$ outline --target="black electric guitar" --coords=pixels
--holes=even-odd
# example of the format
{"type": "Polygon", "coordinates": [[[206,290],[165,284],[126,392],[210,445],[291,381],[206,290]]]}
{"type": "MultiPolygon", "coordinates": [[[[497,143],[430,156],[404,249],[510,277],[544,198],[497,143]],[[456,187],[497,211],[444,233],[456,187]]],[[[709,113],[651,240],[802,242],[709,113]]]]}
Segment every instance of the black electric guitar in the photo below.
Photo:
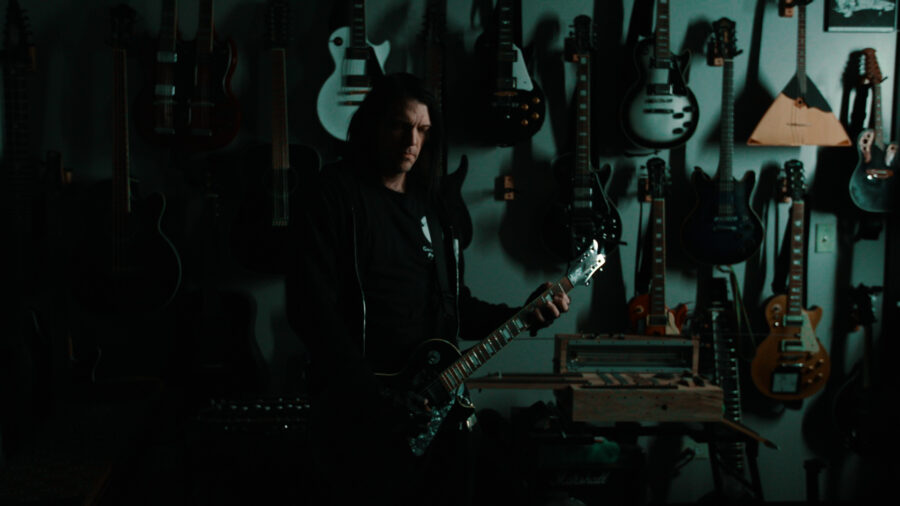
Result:
{"type": "Polygon", "coordinates": [[[684,144],[695,132],[699,119],[698,103],[693,93],[687,86],[685,77],[690,61],[690,53],[686,51],[677,56],[670,51],[669,20],[669,0],[656,0],[656,20],[654,37],[642,40],[636,48],[634,58],[640,77],[627,93],[620,110],[620,119],[624,133],[635,145],[656,149],[670,149],[684,144]]]}
{"type": "Polygon", "coordinates": [[[317,114],[322,125],[329,134],[342,141],[346,139],[351,118],[371,88],[373,78],[384,74],[384,64],[390,52],[390,41],[374,46],[368,41],[366,33],[366,9],[364,0],[350,0],[349,25],[341,27],[332,32],[329,39],[329,49],[336,68],[323,84],[317,99],[317,114]]]}
{"type": "Polygon", "coordinates": [[[268,272],[282,272],[292,234],[289,230],[292,221],[291,202],[299,187],[302,171],[310,173],[318,171],[321,162],[318,152],[310,146],[289,143],[288,124],[286,53],[289,37],[289,2],[285,0],[270,0],[267,7],[267,32],[272,64],[271,71],[271,144],[251,153],[249,167],[256,167],[263,160],[269,163],[260,174],[251,176],[252,185],[232,226],[232,248],[237,260],[246,267],[254,270],[268,272]]]}
{"type": "MultiPolygon", "coordinates": [[[[445,59],[446,0],[429,0],[426,10],[424,35],[425,51],[425,81],[434,98],[436,106],[442,117],[446,118],[445,114],[444,97],[445,81],[444,77],[445,59]]],[[[443,175],[441,182],[441,189],[447,213],[454,229],[460,238],[460,244],[463,249],[470,244],[473,234],[473,227],[471,218],[461,193],[463,184],[468,171],[468,160],[464,154],[459,167],[452,173],[448,174],[446,135],[431,147],[438,151],[435,158],[441,166],[434,172],[443,175]]]]}
{"type": "Polygon", "coordinates": [[[763,240],[763,226],[759,218],[750,206],[750,200],[755,180],[755,173],[749,170],[739,182],[732,175],[732,169],[734,136],[733,59],[740,52],[736,50],[734,22],[726,18],[722,18],[714,24],[714,36],[708,51],[711,63],[723,65],[722,110],[720,125],[720,153],[718,169],[715,178],[711,180],[698,166],[691,177],[698,200],[682,225],[682,243],[686,252],[698,262],[714,265],[729,265],[744,261],[757,251],[763,240]]]}
{"type": "Polygon", "coordinates": [[[239,130],[241,118],[241,107],[231,88],[231,80],[237,66],[237,46],[233,39],[219,40],[214,27],[213,0],[199,0],[199,19],[193,54],[193,90],[189,104],[189,121],[186,133],[181,140],[181,144],[187,149],[193,151],[202,151],[218,149],[228,145],[236,136],[239,130]]]}
{"type": "Polygon", "coordinates": [[[530,326],[530,314],[539,306],[551,300],[555,294],[569,291],[579,284],[587,284],[594,273],[604,265],[606,256],[598,251],[598,245],[595,240],[576,260],[567,274],[534,299],[482,341],[462,353],[450,342],[439,339],[427,340],[417,347],[402,370],[394,372],[377,372],[376,376],[386,388],[401,391],[413,391],[425,398],[428,402],[430,418],[425,431],[408,439],[410,449],[415,456],[424,455],[431,442],[454,406],[471,409],[471,402],[467,399],[464,384],[469,377],[514,338],[530,326]]]}
{"type": "Polygon", "coordinates": [[[595,239],[599,242],[601,251],[611,252],[618,246],[621,236],[621,219],[617,209],[604,190],[612,169],[607,164],[599,171],[593,169],[591,157],[591,59],[594,37],[592,21],[588,16],[581,15],[574,19],[574,34],[566,40],[568,59],[576,64],[574,153],[568,153],[555,160],[553,169],[559,186],[557,200],[551,207],[545,219],[543,238],[548,249],[560,258],[567,260],[574,258],[595,239]]]}
{"type": "Polygon", "coordinates": [[[885,144],[881,105],[881,83],[884,79],[875,56],[875,49],[867,48],[863,50],[865,61],[865,76],[873,91],[872,109],[870,117],[871,127],[862,131],[857,138],[857,146],[859,161],[849,180],[849,193],[856,206],[866,211],[878,213],[890,212],[896,208],[897,192],[897,180],[900,176],[895,174],[896,158],[898,147],[897,143],[885,144]]]}
{"type": "Polygon", "coordinates": [[[751,363],[751,377],[757,389],[765,395],[777,400],[788,401],[803,399],[817,392],[825,386],[830,373],[830,362],[827,351],[815,335],[815,329],[822,317],[822,309],[818,307],[804,308],[805,283],[804,254],[806,250],[805,207],[804,201],[805,185],[802,163],[797,160],[789,160],[785,165],[791,201],[790,224],[788,293],[775,296],[766,303],[765,314],[770,330],[769,334],[758,347],[751,363]]]}
{"type": "Polygon", "coordinates": [[[652,208],[650,216],[651,250],[651,270],[652,274],[649,292],[637,296],[629,302],[628,311],[632,327],[636,332],[646,335],[664,336],[669,335],[681,335],[681,330],[689,309],[682,303],[673,310],[666,305],[665,284],[666,262],[666,251],[665,188],[667,179],[665,162],[660,158],[654,157],[647,161],[648,178],[652,208]]]}
{"type": "Polygon", "coordinates": [[[832,111],[827,101],[806,73],[806,6],[813,0],[779,0],[780,11],[783,17],[791,17],[795,8],[798,12],[797,59],[797,68],[796,73],[775,99],[758,123],[747,142],[748,145],[769,145],[790,146],[811,145],[834,146],[850,146],[851,142],[843,126],[832,111]],[[791,8],[782,8],[789,4],[791,8]]]}
{"type": "Polygon", "coordinates": [[[121,4],[112,9],[113,78],[112,97],[113,122],[112,127],[113,171],[111,180],[99,183],[88,194],[88,216],[93,219],[83,237],[85,243],[81,250],[82,276],[75,289],[79,302],[92,309],[103,312],[126,313],[139,313],[161,309],[172,301],[181,283],[182,268],[178,252],[161,228],[166,198],[159,192],[140,199],[130,173],[126,49],[136,13],[127,5],[121,4]]]}
{"type": "Polygon", "coordinates": [[[484,115],[482,124],[485,140],[501,146],[510,146],[531,138],[543,125],[545,114],[544,94],[531,77],[521,49],[517,44],[517,30],[521,25],[519,0],[498,0],[493,15],[493,21],[476,41],[475,50],[481,57],[483,63],[485,82],[480,92],[484,115]]]}

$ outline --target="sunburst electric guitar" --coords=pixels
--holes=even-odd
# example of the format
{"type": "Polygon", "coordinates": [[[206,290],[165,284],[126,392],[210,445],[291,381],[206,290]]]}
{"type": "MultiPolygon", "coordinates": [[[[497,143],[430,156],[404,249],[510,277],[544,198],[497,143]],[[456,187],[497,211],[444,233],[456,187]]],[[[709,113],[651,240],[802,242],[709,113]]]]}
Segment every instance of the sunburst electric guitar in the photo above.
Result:
{"type": "Polygon", "coordinates": [[[791,200],[790,225],[790,256],[788,293],[774,296],[765,306],[765,314],[770,330],[768,337],[758,346],[751,364],[751,377],[757,389],[765,395],[778,400],[790,401],[803,399],[817,392],[825,385],[830,373],[830,362],[827,352],[814,333],[822,315],[822,309],[817,307],[807,309],[803,308],[804,288],[805,214],[804,198],[805,188],[802,163],[797,160],[791,160],[785,163],[791,200]]]}

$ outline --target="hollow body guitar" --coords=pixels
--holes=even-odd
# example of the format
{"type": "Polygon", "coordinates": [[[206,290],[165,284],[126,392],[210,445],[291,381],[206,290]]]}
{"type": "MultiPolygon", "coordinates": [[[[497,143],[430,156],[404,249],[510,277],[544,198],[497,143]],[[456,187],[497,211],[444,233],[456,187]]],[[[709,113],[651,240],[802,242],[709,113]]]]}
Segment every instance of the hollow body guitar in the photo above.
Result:
{"type": "Polygon", "coordinates": [[[455,406],[462,409],[462,414],[471,409],[471,403],[466,397],[464,383],[471,375],[521,332],[529,328],[530,315],[537,307],[551,300],[555,294],[569,291],[579,284],[588,284],[592,275],[604,265],[606,256],[599,252],[597,242],[593,241],[590,247],[579,256],[567,274],[530,302],[511,318],[501,325],[486,338],[462,353],[450,342],[438,339],[424,341],[412,354],[405,367],[400,371],[375,373],[379,380],[386,388],[401,391],[413,391],[427,399],[430,418],[424,431],[408,439],[409,448],[414,455],[421,456],[425,454],[430,444],[455,406]]]}
{"type": "Polygon", "coordinates": [[[365,2],[361,0],[354,0],[350,2],[351,13],[349,26],[340,27],[331,34],[329,40],[329,51],[335,65],[335,70],[326,80],[319,93],[317,100],[317,113],[321,124],[328,133],[339,140],[346,140],[350,120],[371,88],[373,78],[384,73],[384,64],[390,52],[390,42],[386,41],[374,47],[368,40],[366,34],[365,2]]]}
{"type": "Polygon", "coordinates": [[[751,365],[751,376],[757,389],[765,395],[778,400],[789,401],[803,399],[817,392],[826,384],[830,371],[830,362],[827,352],[815,335],[815,330],[822,317],[822,309],[817,307],[807,309],[803,307],[804,284],[805,220],[805,208],[803,198],[805,187],[801,162],[793,159],[786,164],[792,200],[790,219],[790,256],[788,293],[774,296],[765,306],[765,316],[770,328],[769,336],[758,346],[751,365]]]}
{"type": "Polygon", "coordinates": [[[750,170],[739,182],[732,175],[734,124],[733,101],[733,58],[737,53],[734,41],[734,22],[723,17],[715,23],[716,38],[711,44],[709,54],[714,55],[714,62],[721,62],[723,70],[722,115],[720,127],[720,152],[719,165],[715,178],[711,179],[697,167],[691,178],[697,195],[696,203],[684,222],[682,228],[682,241],[685,251],[698,262],[713,265],[728,265],[744,261],[757,251],[763,240],[763,227],[759,218],[749,205],[756,174],[750,170]]]}
{"type": "Polygon", "coordinates": [[[685,143],[695,132],[699,118],[699,107],[696,98],[686,83],[685,75],[690,62],[690,52],[673,55],[669,48],[669,0],[657,0],[656,28],[654,38],[642,40],[636,48],[634,58],[640,77],[628,92],[622,104],[620,118],[624,133],[635,144],[643,147],[657,149],[670,149],[685,143]]]}
{"type": "Polygon", "coordinates": [[[875,50],[871,48],[863,49],[865,57],[866,78],[871,84],[873,95],[871,121],[872,127],[864,130],[858,135],[857,146],[859,161],[849,180],[849,193],[855,205],[866,212],[885,213],[896,209],[897,191],[898,187],[897,182],[896,166],[898,147],[897,143],[885,144],[881,105],[881,82],[884,80],[875,57],[875,50]]]}

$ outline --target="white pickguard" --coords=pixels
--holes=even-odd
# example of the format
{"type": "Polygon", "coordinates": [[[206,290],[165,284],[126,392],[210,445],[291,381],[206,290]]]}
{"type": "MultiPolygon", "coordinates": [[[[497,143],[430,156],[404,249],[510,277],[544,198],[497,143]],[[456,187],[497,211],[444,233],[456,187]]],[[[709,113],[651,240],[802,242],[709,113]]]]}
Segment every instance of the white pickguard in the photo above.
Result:
{"type": "Polygon", "coordinates": [[[527,91],[531,91],[535,88],[529,73],[521,50],[518,46],[514,46],[516,53],[516,61],[513,63],[512,74],[516,81],[516,89],[527,91]]]}
{"type": "MultiPolygon", "coordinates": [[[[350,40],[350,27],[340,27],[332,33],[329,40],[329,50],[335,65],[335,70],[328,78],[323,85],[318,96],[317,105],[317,114],[324,129],[331,135],[341,140],[346,140],[350,120],[369,90],[369,87],[350,87],[344,86],[345,76],[366,76],[366,60],[346,59],[346,50],[350,40]]],[[[384,63],[390,51],[390,42],[386,41],[376,47],[367,41],[372,48],[378,65],[383,73],[384,63]]]]}

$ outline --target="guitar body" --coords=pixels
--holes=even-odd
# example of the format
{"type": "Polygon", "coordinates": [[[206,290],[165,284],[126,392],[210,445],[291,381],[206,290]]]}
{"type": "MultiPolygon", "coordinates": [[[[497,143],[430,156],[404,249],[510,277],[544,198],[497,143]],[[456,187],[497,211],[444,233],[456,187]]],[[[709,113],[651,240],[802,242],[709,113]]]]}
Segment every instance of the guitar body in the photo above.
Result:
{"type": "Polygon", "coordinates": [[[896,207],[895,201],[897,197],[897,176],[894,168],[898,147],[896,143],[891,143],[885,149],[875,143],[875,133],[873,129],[866,129],[858,135],[857,146],[859,157],[859,162],[851,175],[849,182],[849,191],[851,198],[856,206],[865,211],[876,213],[885,213],[893,211],[896,207]]]}
{"type": "Polygon", "coordinates": [[[181,260],[173,244],[163,232],[161,227],[166,205],[164,195],[156,193],[132,202],[132,212],[127,215],[119,233],[113,233],[114,227],[110,210],[110,196],[113,192],[110,182],[102,182],[92,188],[88,195],[89,200],[87,214],[92,218],[84,236],[84,247],[80,250],[82,270],[74,289],[78,300],[92,310],[105,313],[145,313],[163,309],[173,300],[181,283],[182,273],[181,260]]]}
{"type": "Polygon", "coordinates": [[[822,309],[815,307],[803,311],[802,325],[786,325],[785,317],[788,300],[787,295],[779,295],[772,298],[766,305],[765,314],[770,330],[769,335],[757,348],[751,367],[751,376],[755,385],[764,395],[778,400],[787,401],[799,400],[814,394],[824,386],[830,373],[830,362],[827,352],[815,335],[815,330],[822,316],[822,309]]]}
{"type": "Polygon", "coordinates": [[[317,100],[317,114],[322,125],[329,134],[340,140],[346,140],[350,121],[371,86],[372,78],[384,73],[384,64],[390,52],[390,41],[374,46],[369,43],[366,59],[357,56],[352,58],[347,54],[351,35],[350,28],[346,26],[333,31],[329,39],[329,51],[335,64],[335,70],[326,80],[319,93],[317,100]]]}
{"type": "Polygon", "coordinates": [[[212,52],[207,55],[195,55],[194,67],[196,71],[193,96],[189,105],[190,111],[190,123],[181,137],[182,146],[189,151],[207,151],[225,147],[235,138],[240,128],[241,110],[239,103],[231,88],[231,80],[237,65],[237,49],[234,40],[229,38],[225,42],[214,40],[212,52]]]}
{"type": "Polygon", "coordinates": [[[557,181],[559,198],[551,207],[545,218],[543,233],[544,243],[552,253],[561,258],[570,260],[576,257],[592,239],[598,240],[602,251],[609,252],[615,249],[621,240],[622,224],[618,211],[606,197],[605,187],[611,175],[611,169],[607,164],[591,182],[590,190],[592,206],[589,210],[576,208],[572,175],[574,170],[575,155],[570,153],[559,157],[554,163],[553,169],[557,181]]]}
{"type": "Polygon", "coordinates": [[[293,144],[288,148],[292,166],[283,172],[272,170],[272,145],[263,145],[250,151],[246,165],[254,175],[250,180],[246,195],[231,225],[230,242],[235,259],[244,267],[257,272],[273,274],[283,273],[291,254],[293,243],[298,240],[297,233],[288,223],[278,224],[273,223],[278,200],[287,199],[287,209],[302,207],[296,200],[301,183],[319,170],[321,159],[317,151],[310,146],[293,144]],[[284,181],[276,180],[283,175],[284,181]]]}
{"type": "Polygon", "coordinates": [[[430,419],[424,432],[410,439],[409,443],[413,454],[419,456],[423,455],[431,441],[437,434],[444,421],[453,413],[453,419],[464,420],[474,412],[472,405],[464,396],[464,390],[461,386],[453,395],[448,395],[447,391],[441,386],[439,378],[442,372],[461,358],[461,353],[452,343],[439,339],[432,339],[422,343],[413,351],[404,368],[400,371],[388,373],[375,373],[383,387],[394,390],[415,392],[427,399],[430,410],[430,419]]]}
{"type": "Polygon", "coordinates": [[[642,294],[635,297],[629,302],[628,309],[629,318],[632,330],[639,334],[644,335],[660,336],[681,335],[681,330],[686,319],[688,311],[688,307],[684,304],[679,305],[673,310],[666,306],[666,321],[664,325],[660,325],[650,321],[650,294],[642,294]]]}
{"type": "Polygon", "coordinates": [[[843,126],[831,110],[830,106],[812,81],[806,77],[806,92],[801,94],[799,78],[796,74],[774,101],[759,122],[746,143],[749,145],[786,146],[817,145],[822,146],[850,146],[851,142],[843,126]]]}
{"type": "Polygon", "coordinates": [[[635,144],[643,147],[657,149],[669,149],[682,145],[692,136],[696,129],[699,119],[699,108],[697,100],[693,93],[687,86],[684,77],[690,62],[690,53],[686,51],[669,59],[659,60],[653,56],[653,39],[644,39],[636,46],[634,60],[640,74],[639,80],[629,89],[621,105],[620,120],[625,135],[635,144]]]}
{"type": "Polygon", "coordinates": [[[729,265],[744,261],[756,252],[762,243],[763,235],[763,223],[750,206],[750,200],[755,182],[755,173],[748,171],[740,181],[732,178],[730,190],[723,190],[720,186],[718,178],[710,178],[697,167],[692,177],[697,199],[695,206],[685,220],[682,227],[682,245],[688,254],[701,263],[713,265],[729,265]],[[720,212],[723,207],[731,210],[727,215],[720,212]]]}

